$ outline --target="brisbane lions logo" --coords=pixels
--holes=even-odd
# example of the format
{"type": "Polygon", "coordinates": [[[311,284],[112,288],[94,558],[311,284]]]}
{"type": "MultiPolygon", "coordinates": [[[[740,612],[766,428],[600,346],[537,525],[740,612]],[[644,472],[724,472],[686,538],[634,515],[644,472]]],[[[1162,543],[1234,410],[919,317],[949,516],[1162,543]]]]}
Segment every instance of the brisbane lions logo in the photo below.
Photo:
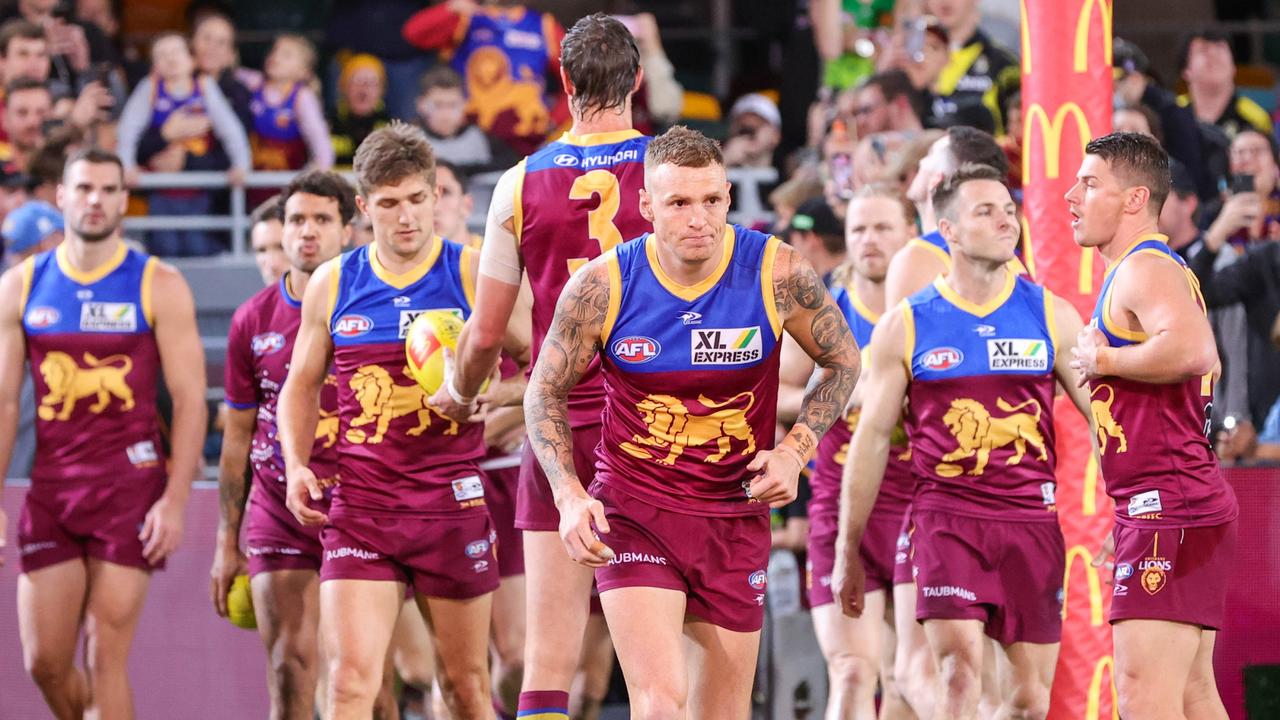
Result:
{"type": "Polygon", "coordinates": [[[1115,397],[1114,388],[1108,384],[1101,384],[1091,390],[1091,397],[1105,388],[1108,392],[1106,401],[1091,399],[1090,408],[1096,426],[1097,438],[1100,453],[1107,453],[1108,437],[1115,438],[1118,442],[1117,454],[1127,452],[1127,439],[1122,427],[1115,419],[1111,411],[1111,407],[1115,397]]]}
{"type": "MultiPolygon", "coordinates": [[[[427,403],[427,396],[416,382],[405,385],[396,384],[386,369],[376,365],[367,365],[359,368],[349,381],[349,385],[361,407],[361,413],[351,421],[345,436],[346,440],[354,444],[376,444],[381,443],[392,420],[416,413],[417,425],[405,432],[410,436],[419,436],[430,427],[432,409],[427,403]],[[370,424],[375,426],[372,434],[359,428],[370,424]]],[[[457,435],[459,428],[458,422],[445,418],[449,424],[443,435],[457,435]]]]}
{"type": "MultiPolygon", "coordinates": [[[[323,441],[321,445],[322,449],[328,449],[334,446],[338,436],[340,419],[337,412],[331,412],[320,408],[315,435],[315,441],[323,441]]],[[[331,373],[326,375],[323,385],[336,387],[337,383],[336,376],[331,373]]]]}
{"type": "Polygon", "coordinates": [[[509,58],[500,48],[489,46],[476,49],[466,62],[466,70],[468,99],[465,109],[467,113],[475,116],[477,125],[487,130],[491,128],[501,113],[511,109],[516,115],[517,121],[513,130],[516,135],[522,136],[545,132],[550,120],[549,112],[544,101],[542,88],[529,67],[521,66],[519,80],[514,79],[509,58]]]}
{"type": "Polygon", "coordinates": [[[1012,444],[1015,450],[1005,465],[1018,465],[1026,453],[1028,443],[1037,450],[1040,461],[1047,461],[1047,452],[1044,440],[1038,428],[1042,408],[1037,400],[1029,399],[1012,407],[1002,398],[997,398],[996,403],[1000,410],[1009,414],[1002,417],[993,417],[979,401],[968,398],[952,400],[950,408],[942,420],[957,442],[957,449],[943,456],[935,470],[941,477],[957,477],[963,469],[954,462],[977,456],[977,462],[967,475],[978,476],[983,474],[992,451],[1012,444]],[[1029,406],[1034,408],[1034,413],[1017,412],[1029,406]]]}
{"type": "Polygon", "coordinates": [[[41,420],[68,420],[78,401],[84,398],[95,397],[97,401],[88,407],[91,413],[100,414],[106,409],[113,397],[121,401],[120,411],[126,412],[135,408],[134,395],[125,378],[133,368],[131,357],[118,354],[99,359],[87,352],[82,356],[86,364],[82,367],[66,352],[52,351],[47,354],[39,365],[39,371],[49,391],[41,399],[37,412],[41,420]],[[54,411],[59,404],[60,410],[54,411]]]}
{"type": "Polygon", "coordinates": [[[742,392],[723,402],[717,404],[702,394],[697,400],[706,410],[705,414],[691,413],[682,400],[670,395],[649,395],[636,404],[636,408],[647,428],[647,435],[634,434],[630,442],[624,442],[619,446],[630,455],[644,459],[656,459],[660,464],[673,465],[686,448],[697,447],[714,443],[717,449],[702,460],[708,463],[719,462],[731,452],[733,438],[745,444],[739,454],[746,455],[755,452],[756,447],[752,430],[745,416],[754,404],[754,393],[742,392]],[[655,457],[645,448],[658,448],[667,450],[665,457],[655,457]],[[745,400],[745,406],[733,407],[745,400]]]}

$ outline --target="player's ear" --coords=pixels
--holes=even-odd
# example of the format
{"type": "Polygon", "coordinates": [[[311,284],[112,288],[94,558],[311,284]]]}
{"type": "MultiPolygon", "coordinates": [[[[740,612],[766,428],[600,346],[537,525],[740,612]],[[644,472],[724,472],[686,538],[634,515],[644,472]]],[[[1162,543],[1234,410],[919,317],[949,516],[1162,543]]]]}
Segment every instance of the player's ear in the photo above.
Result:
{"type": "Polygon", "coordinates": [[[948,219],[944,217],[940,217],[937,219],[938,231],[949,244],[955,240],[955,228],[953,223],[948,219]]]}
{"type": "Polygon", "coordinates": [[[642,67],[637,68],[637,72],[635,82],[631,94],[638,92],[643,82],[644,76],[644,72],[642,67]]]}
{"type": "Polygon", "coordinates": [[[1135,214],[1144,211],[1150,202],[1151,198],[1150,189],[1144,186],[1139,185],[1128,189],[1126,195],[1124,207],[1125,211],[1131,214],[1135,214]]]}
{"type": "Polygon", "coordinates": [[[654,217],[652,209],[652,199],[646,189],[642,188],[639,191],[639,210],[642,217],[647,221],[652,224],[654,217]]]}
{"type": "Polygon", "coordinates": [[[567,96],[572,96],[576,94],[576,89],[569,79],[566,70],[562,64],[560,67],[559,73],[561,84],[567,96]]]}
{"type": "Polygon", "coordinates": [[[356,206],[360,213],[368,217],[369,215],[369,210],[365,199],[362,195],[358,194],[355,197],[356,206]]]}

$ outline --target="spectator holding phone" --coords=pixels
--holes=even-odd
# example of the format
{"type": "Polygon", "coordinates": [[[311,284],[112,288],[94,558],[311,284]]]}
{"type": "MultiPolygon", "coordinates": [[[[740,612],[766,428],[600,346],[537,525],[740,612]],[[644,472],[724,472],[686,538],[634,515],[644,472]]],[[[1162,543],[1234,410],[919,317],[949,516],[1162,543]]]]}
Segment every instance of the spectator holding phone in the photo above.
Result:
{"type": "Polygon", "coordinates": [[[1240,130],[1232,141],[1229,149],[1230,194],[1223,202],[1221,209],[1206,231],[1205,246],[1215,252],[1228,243],[1242,251],[1253,242],[1264,239],[1275,240],[1280,239],[1280,171],[1272,138],[1251,128],[1240,130]]]}
{"type": "Polygon", "coordinates": [[[723,147],[725,167],[772,167],[774,152],[781,140],[781,117],[777,104],[765,95],[758,93],[750,93],[738,98],[731,109],[729,119],[729,137],[723,147]]]}

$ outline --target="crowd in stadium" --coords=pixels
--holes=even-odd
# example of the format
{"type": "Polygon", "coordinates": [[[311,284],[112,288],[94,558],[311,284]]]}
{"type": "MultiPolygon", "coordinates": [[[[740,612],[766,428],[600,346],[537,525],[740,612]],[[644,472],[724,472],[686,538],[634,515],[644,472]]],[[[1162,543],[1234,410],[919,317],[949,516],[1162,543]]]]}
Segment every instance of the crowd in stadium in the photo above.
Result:
{"type": "MultiPolygon", "coordinates": [[[[131,216],[217,216],[229,213],[229,192],[257,171],[355,171],[362,202],[368,199],[358,149],[374,134],[416,126],[434,154],[436,232],[465,246],[455,261],[466,265],[498,227],[520,215],[499,175],[581,122],[562,81],[562,41],[573,20],[504,0],[333,2],[324,33],[278,26],[254,64],[243,63],[236,9],[216,0],[194,0],[179,24],[136,45],[121,33],[120,3],[109,0],[14,0],[0,15],[0,230],[5,268],[59,246],[66,230],[57,194],[68,161],[98,147],[118,155],[131,216]],[[225,172],[225,188],[146,187],[148,174],[225,172]],[[507,206],[475,207],[472,191],[481,179],[507,206]]],[[[649,136],[683,124],[718,139],[724,168],[774,169],[776,180],[758,186],[764,214],[745,223],[782,240],[830,287],[851,283],[850,207],[877,197],[906,212],[901,232],[923,236],[937,227],[934,191],[970,162],[995,167],[1019,204],[1024,166],[1019,60],[1006,23],[984,21],[979,0],[810,0],[779,14],[775,83],[768,86],[735,77],[733,97],[690,91],[664,47],[660,17],[646,11],[617,15],[637,48],[641,80],[630,102],[631,126],[649,136]]],[[[1114,46],[1114,129],[1152,136],[1170,157],[1171,189],[1157,220],[1160,233],[1197,278],[1223,365],[1215,389],[1211,438],[1223,464],[1280,461],[1280,242],[1280,156],[1273,113],[1238,86],[1232,38],[1207,30],[1188,33],[1178,53],[1177,77],[1158,77],[1140,46],[1117,37],[1114,46]]],[[[280,237],[298,209],[286,202],[299,196],[332,199],[348,250],[373,242],[372,212],[356,211],[354,191],[311,173],[284,188],[249,189],[251,247],[266,286],[276,286],[291,266],[280,237]]],[[[388,664],[404,683],[403,717],[431,717],[433,661],[422,651],[430,638],[413,610],[401,614],[388,664]]],[[[231,251],[228,232],[175,227],[127,234],[130,242],[161,258],[213,257],[231,251]]],[[[607,687],[611,648],[602,622],[587,625],[586,660],[575,664],[574,717],[595,717],[607,687]]],[[[495,603],[493,667],[495,708],[515,716],[524,626],[504,637],[495,603]]],[[[804,419],[813,360],[783,349],[776,437],[804,419]]],[[[773,511],[771,546],[803,552],[812,531],[806,514],[813,498],[805,474],[796,501],[773,511]]],[[[252,388],[227,386],[226,406],[210,420],[211,435],[247,443],[258,411],[252,388]]],[[[491,458],[517,454],[525,438],[519,407],[487,416],[483,430],[491,458]]],[[[9,477],[31,477],[37,406],[28,386],[9,477]]],[[[881,277],[891,304],[908,295],[906,273],[937,275],[929,250],[916,246],[916,265],[881,277]]],[[[474,404],[476,396],[451,377],[434,397],[444,409],[474,404]]],[[[255,570],[250,564],[215,569],[214,603],[226,615],[232,571],[255,570]]],[[[836,649],[825,648],[836,685],[866,671],[836,649]]],[[[434,718],[462,706],[443,672],[434,718]]],[[[394,713],[389,683],[377,692],[378,713],[394,713]]],[[[213,441],[202,449],[210,466],[228,455],[213,441]]],[[[911,699],[918,690],[904,684],[891,690],[911,699]]],[[[238,554],[236,534],[218,541],[238,554]]],[[[273,694],[289,684],[279,668],[273,694]]],[[[880,704],[888,704],[891,688],[883,683],[880,704]]],[[[644,11],[639,3],[606,3],[644,11]]]]}

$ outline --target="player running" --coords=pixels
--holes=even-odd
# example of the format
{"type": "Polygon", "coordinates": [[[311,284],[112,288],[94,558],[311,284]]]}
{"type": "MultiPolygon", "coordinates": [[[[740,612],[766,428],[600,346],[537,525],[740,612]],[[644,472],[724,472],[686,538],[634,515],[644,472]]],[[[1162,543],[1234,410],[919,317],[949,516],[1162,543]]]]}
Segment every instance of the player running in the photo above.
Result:
{"type": "Polygon", "coordinates": [[[384,659],[407,586],[411,586],[421,610],[434,629],[441,682],[449,709],[455,718],[492,718],[487,656],[491,593],[498,585],[493,531],[485,505],[484,486],[477,464],[484,453],[482,424],[449,420],[429,405],[421,386],[407,377],[404,338],[412,319],[430,309],[453,311],[465,318],[470,312],[477,253],[433,233],[434,157],[423,132],[399,122],[373,132],[357,149],[354,165],[358,186],[357,206],[371,219],[375,242],[322,265],[308,284],[290,370],[279,402],[281,444],[287,470],[287,506],[304,525],[324,524],[320,537],[324,552],[320,576],[321,631],[329,664],[327,718],[368,718],[381,682],[384,659]],[[319,418],[319,398],[331,363],[337,376],[339,484],[309,466],[319,418]],[[334,487],[328,514],[311,508],[306,499],[319,501],[329,486],[334,487]]]}
{"type": "Polygon", "coordinates": [[[726,223],[730,193],[718,144],[698,133],[677,126],[648,145],[640,209],[656,229],[591,261],[566,287],[531,378],[526,405],[530,441],[556,495],[563,546],[575,561],[596,569],[601,600],[637,717],[747,717],[758,648],[770,541],[768,509],[794,500],[799,472],[815,451],[818,440],[842,412],[859,370],[857,347],[840,312],[810,265],[776,239],[726,223]],[[596,449],[598,473],[588,492],[577,475],[568,406],[571,392],[598,354],[607,390],[601,442],[596,449]],[[797,423],[773,450],[779,342],[784,328],[820,366],[797,423]]]}
{"type": "Polygon", "coordinates": [[[1113,625],[1119,712],[1127,719],[1183,717],[1227,718],[1217,690],[1212,662],[1216,631],[1222,627],[1236,544],[1238,506],[1207,438],[1214,380],[1219,368],[1215,343],[1195,276],[1157,231],[1157,218],[1171,186],[1168,156],[1156,141],[1135,133],[1116,133],[1090,141],[1076,183],[1066,195],[1076,244],[1097,248],[1109,264],[1091,324],[1081,332],[1073,364],[1088,387],[1108,493],[1116,502],[1114,591],[1110,619],[1113,625]]]}
{"type": "MultiPolygon", "coordinates": [[[[180,542],[191,483],[198,472],[206,420],[204,360],[191,291],[177,270],[125,245],[119,227],[128,202],[120,159],[104,151],[90,148],[69,157],[56,195],[65,217],[65,240],[57,249],[33,256],[0,277],[0,467],[8,467],[16,426],[24,362],[31,363],[37,400],[36,457],[17,530],[22,574],[18,584],[18,611],[24,663],[56,718],[134,716],[126,661],[153,571],[161,568],[180,542]],[[155,397],[161,376],[172,398],[171,457],[164,456],[155,397]],[[74,664],[81,628],[85,635],[85,670],[74,664]]],[[[0,511],[0,539],[5,535],[5,517],[0,511]]]]}
{"type": "Polygon", "coordinates": [[[933,203],[953,261],[950,273],[884,316],[873,333],[864,403],[845,472],[835,576],[842,608],[854,617],[866,612],[866,571],[859,553],[904,400],[916,489],[911,509],[912,555],[917,591],[917,618],[922,621],[940,675],[935,717],[976,718],[982,683],[984,632],[1004,649],[995,656],[1009,688],[999,712],[1021,717],[1045,717],[1061,631],[1061,594],[1066,552],[1056,518],[1053,408],[1056,380],[1070,386],[1075,405],[1087,416],[1088,398],[1075,387],[1067,361],[1081,322],[1071,305],[1008,269],[1020,234],[1016,209],[999,170],[967,164],[935,189],[933,203]]]}
{"type": "MultiPolygon", "coordinates": [[[[631,98],[641,82],[639,54],[631,34],[619,20],[597,13],[578,21],[561,42],[561,81],[570,99],[571,130],[503,175],[494,190],[483,247],[475,314],[461,336],[453,376],[430,401],[451,417],[462,418],[471,414],[481,384],[495,366],[520,290],[522,274],[527,273],[532,290],[533,346],[534,360],[551,325],[556,301],[573,271],[624,240],[651,230],[650,222],[639,213],[638,194],[643,184],[643,157],[649,138],[632,129],[631,98]]],[[[527,603],[524,674],[519,713],[537,711],[551,718],[567,715],[568,691],[578,665],[588,614],[591,571],[568,560],[556,532],[561,520],[550,487],[531,451],[525,450],[518,488],[516,526],[524,531],[527,603]]],[[[597,368],[588,368],[570,400],[570,424],[573,429],[578,474],[585,478],[593,476],[593,450],[599,441],[605,391],[597,368]]]]}
{"type": "MultiPolygon", "coordinates": [[[[282,247],[290,268],[277,282],[252,296],[233,315],[228,340],[225,386],[228,409],[224,431],[219,472],[220,517],[210,590],[218,615],[228,615],[227,594],[235,576],[248,572],[258,629],[269,658],[268,686],[273,718],[310,719],[313,715],[318,670],[319,572],[323,553],[318,528],[301,526],[285,505],[286,471],[277,436],[277,399],[285,382],[301,315],[302,298],[312,274],[325,262],[338,256],[351,235],[350,225],[356,209],[353,189],[339,174],[315,170],[296,177],[280,195],[283,222],[282,247]],[[240,552],[239,541],[247,498],[246,540],[248,560],[240,552]],[[251,468],[252,490],[245,486],[245,467],[251,468]]],[[[339,426],[336,379],[330,374],[324,381],[310,466],[321,478],[334,478],[338,471],[337,443],[339,426]]],[[[321,513],[328,509],[326,501],[314,504],[321,513]]]]}

